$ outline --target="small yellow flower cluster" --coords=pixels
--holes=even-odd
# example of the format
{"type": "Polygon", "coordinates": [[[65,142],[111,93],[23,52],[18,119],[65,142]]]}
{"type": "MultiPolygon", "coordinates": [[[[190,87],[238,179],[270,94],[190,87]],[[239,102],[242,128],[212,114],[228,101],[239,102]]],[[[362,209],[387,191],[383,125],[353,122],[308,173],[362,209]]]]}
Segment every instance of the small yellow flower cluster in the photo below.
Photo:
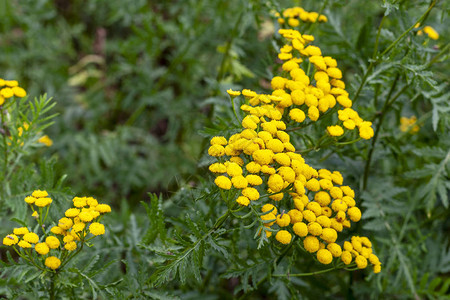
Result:
{"type": "Polygon", "coordinates": [[[374,273],[379,273],[381,270],[381,263],[376,255],[372,253],[372,244],[368,238],[366,237],[353,236],[350,242],[345,240],[344,245],[344,250],[342,251],[341,260],[347,265],[351,263],[353,259],[359,269],[363,269],[367,267],[368,263],[372,264],[374,273]]]}
{"type": "MultiPolygon", "coordinates": [[[[57,225],[51,228],[50,232],[44,233],[44,237],[39,237],[37,233],[32,232],[26,227],[15,228],[12,234],[7,235],[3,240],[3,244],[9,246],[13,246],[17,245],[19,248],[24,249],[24,253],[17,252],[27,260],[33,261],[31,252],[26,250],[34,247],[35,252],[40,255],[45,257],[44,265],[51,269],[55,269],[59,268],[62,262],[68,258],[68,253],[78,248],[77,243],[85,243],[85,239],[88,231],[94,236],[105,234],[105,229],[104,225],[97,222],[102,214],[111,212],[110,206],[106,204],[99,204],[96,199],[89,197],[75,197],[73,200],[74,207],[67,210],[64,217],[59,220],[57,225]],[[50,257],[49,253],[53,254],[50,257]]],[[[36,205],[42,214],[42,208],[50,205],[52,200],[46,191],[36,190],[29,196],[25,198],[25,202],[29,204],[32,208],[34,217],[39,218],[39,214],[34,209],[33,205],[36,205]]],[[[41,227],[45,228],[43,221],[39,219],[41,227]]]]}
{"type": "Polygon", "coordinates": [[[5,100],[6,99],[11,98],[15,96],[16,97],[22,98],[26,96],[26,91],[22,88],[21,88],[16,80],[5,80],[1,78],[0,79],[0,106],[4,104],[5,100]]]}
{"type": "Polygon", "coordinates": [[[419,125],[416,124],[417,120],[417,117],[415,116],[410,117],[412,118],[402,117],[400,119],[400,130],[403,132],[408,132],[412,134],[413,134],[417,133],[420,129],[419,125]]]}
{"type": "MultiPolygon", "coordinates": [[[[339,119],[347,130],[352,130],[358,126],[360,138],[369,139],[373,136],[372,124],[359,117],[357,112],[351,108],[352,104],[345,89],[341,71],[337,67],[337,61],[330,57],[323,57],[321,51],[317,46],[306,45],[315,39],[310,35],[302,35],[296,30],[281,29],[279,33],[290,41],[281,48],[279,58],[284,61],[282,68],[290,76],[286,77],[276,76],[271,81],[273,92],[267,95],[257,93],[247,89],[241,90],[246,102],[240,108],[246,115],[242,121],[242,130],[228,138],[217,136],[211,139],[208,154],[219,159],[208,168],[216,175],[215,184],[223,190],[238,189],[240,193],[235,200],[241,206],[255,205],[251,203],[262,199],[260,217],[265,229],[265,234],[268,238],[276,231],[275,239],[282,244],[290,244],[294,234],[303,240],[303,246],[309,253],[316,253],[318,261],[324,264],[332,263],[333,257],[342,259],[342,247],[337,243],[338,233],[351,226],[351,222],[358,222],[361,218],[361,211],[356,205],[354,191],[348,186],[343,185],[343,177],[340,172],[323,169],[317,170],[308,165],[290,141],[290,135],[286,132],[287,124],[283,119],[290,119],[288,124],[304,122],[307,115],[311,121],[317,121],[320,115],[333,107],[338,103],[345,108],[338,111],[339,119]],[[294,50],[299,53],[315,66],[315,85],[311,84],[312,80],[299,66],[303,59],[293,57],[294,50]],[[260,192],[266,194],[260,197],[260,192]]],[[[339,136],[345,132],[340,125],[328,126],[328,135],[339,136]]],[[[367,260],[365,252],[355,258],[357,266],[363,268],[362,257],[367,260]]],[[[232,98],[240,96],[241,92],[229,90],[228,93],[232,98]]]]}
{"type": "Polygon", "coordinates": [[[279,24],[285,24],[287,19],[288,25],[292,27],[296,27],[300,25],[301,21],[306,23],[327,22],[328,20],[326,16],[322,14],[315,12],[306,12],[303,8],[299,7],[294,7],[283,10],[282,16],[278,13],[274,14],[278,19],[279,24]]]}
{"type": "MultiPolygon", "coordinates": [[[[425,26],[422,30],[418,30],[417,35],[421,36],[424,33],[428,35],[428,37],[434,40],[436,40],[439,38],[439,34],[433,27],[429,26],[425,26]]],[[[419,24],[418,24],[414,27],[417,28],[421,25],[419,24]]]]}

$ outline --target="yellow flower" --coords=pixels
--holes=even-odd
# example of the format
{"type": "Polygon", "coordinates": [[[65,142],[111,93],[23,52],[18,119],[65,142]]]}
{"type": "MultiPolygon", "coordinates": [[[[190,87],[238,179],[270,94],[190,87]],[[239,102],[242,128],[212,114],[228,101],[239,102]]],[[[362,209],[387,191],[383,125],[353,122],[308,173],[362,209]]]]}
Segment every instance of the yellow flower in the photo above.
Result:
{"type": "Polygon", "coordinates": [[[342,127],[338,125],[334,125],[336,126],[329,126],[327,127],[327,131],[330,136],[337,136],[335,137],[342,136],[344,133],[344,131],[342,127]]]}
{"type": "Polygon", "coordinates": [[[305,185],[305,187],[309,190],[315,192],[320,190],[320,185],[318,180],[314,178],[311,178],[305,185]]]}
{"type": "Polygon", "coordinates": [[[241,93],[240,91],[234,91],[230,89],[228,89],[227,92],[232,98],[233,96],[233,98],[238,96],[242,94],[241,93]]]}
{"type": "Polygon", "coordinates": [[[24,248],[31,248],[31,244],[23,240],[21,240],[18,244],[19,247],[24,248]]]}
{"type": "Polygon", "coordinates": [[[45,266],[46,266],[51,269],[56,270],[54,269],[58,269],[61,264],[61,260],[54,256],[49,256],[51,257],[46,258],[45,262],[45,266]]]}
{"type": "Polygon", "coordinates": [[[219,157],[225,155],[225,148],[222,146],[217,144],[213,144],[215,145],[210,146],[208,150],[208,154],[211,156],[215,157],[219,157]]]}
{"type": "Polygon", "coordinates": [[[89,227],[89,232],[96,236],[101,235],[103,235],[105,232],[105,228],[103,224],[97,222],[93,222],[89,227]]]}
{"type": "Polygon", "coordinates": [[[334,258],[335,257],[341,257],[342,253],[342,249],[341,246],[333,242],[334,243],[330,243],[327,245],[327,249],[330,251],[334,258]]]}
{"type": "Polygon", "coordinates": [[[352,220],[354,222],[358,222],[361,218],[361,212],[359,208],[357,207],[352,207],[350,208],[349,208],[347,213],[351,221],[352,220]]]}
{"type": "Polygon", "coordinates": [[[361,138],[365,139],[369,139],[373,137],[374,133],[372,127],[368,126],[363,126],[359,127],[359,134],[361,138]]]}
{"type": "Polygon", "coordinates": [[[275,237],[277,240],[278,241],[283,244],[289,244],[291,242],[292,238],[292,236],[288,231],[284,230],[279,230],[281,231],[278,231],[275,237]]]}
{"type": "Polygon", "coordinates": [[[316,220],[316,216],[314,212],[310,210],[305,210],[302,212],[303,216],[303,217],[306,221],[311,222],[315,222],[316,220]]]}
{"type": "MultiPolygon", "coordinates": [[[[94,215],[89,211],[82,211],[78,216],[82,222],[90,222],[94,219],[94,215]]],[[[72,223],[69,228],[73,225],[72,223]]],[[[71,221],[70,218],[69,220],[71,221]]],[[[64,217],[63,219],[65,219],[64,217]]],[[[231,185],[231,182],[230,183],[231,185]]]]}
{"type": "Polygon", "coordinates": [[[35,190],[34,192],[33,190],[32,196],[36,198],[41,198],[48,197],[48,193],[44,190],[44,191],[39,190],[35,190]]]}
{"type": "Polygon", "coordinates": [[[232,185],[232,184],[229,178],[224,176],[218,176],[214,181],[217,186],[222,189],[228,190],[231,189],[232,185]]]}
{"type": "Polygon", "coordinates": [[[376,264],[378,265],[374,265],[373,268],[374,273],[376,274],[381,272],[381,264],[376,264]]]}
{"type": "Polygon", "coordinates": [[[306,224],[302,222],[298,222],[293,225],[293,229],[296,235],[300,236],[301,237],[305,237],[308,233],[308,229],[306,224]]]}
{"type": "Polygon", "coordinates": [[[39,243],[35,245],[35,250],[38,254],[43,255],[44,255],[48,254],[50,250],[49,246],[45,243],[39,243]]]}
{"type": "Polygon", "coordinates": [[[320,216],[317,216],[316,221],[318,223],[324,228],[324,232],[326,228],[330,228],[331,224],[331,220],[325,215],[323,215],[323,209],[320,216]]]}
{"type": "Polygon", "coordinates": [[[233,177],[237,176],[241,176],[243,172],[242,168],[237,164],[235,163],[228,163],[227,167],[226,165],[227,170],[226,171],[229,176],[233,177]]]}
{"type": "Polygon", "coordinates": [[[302,212],[296,209],[293,209],[289,211],[288,214],[290,216],[291,224],[295,224],[302,221],[303,219],[303,217],[302,212]]]}
{"type": "Polygon", "coordinates": [[[80,212],[80,210],[76,208],[71,208],[67,210],[66,209],[65,216],[69,218],[73,218],[77,216],[80,212]]]}
{"type": "Polygon", "coordinates": [[[306,117],[305,113],[301,110],[296,108],[292,109],[291,109],[289,113],[289,117],[294,121],[300,123],[304,121],[306,117]]]}
{"type": "Polygon", "coordinates": [[[307,209],[311,211],[317,216],[321,215],[321,207],[319,203],[315,202],[309,202],[306,206],[307,209]]]}
{"type": "Polygon", "coordinates": [[[87,202],[86,197],[74,197],[72,201],[73,201],[74,205],[74,206],[79,208],[83,207],[87,205],[87,202]]]}
{"type": "Polygon", "coordinates": [[[60,242],[59,239],[53,236],[48,236],[45,240],[45,242],[48,246],[51,249],[55,249],[59,247],[60,246],[60,242]]]}
{"type": "Polygon", "coordinates": [[[337,233],[335,229],[331,228],[324,228],[320,237],[325,241],[328,243],[334,243],[337,239],[337,233]]]}
{"type": "Polygon", "coordinates": [[[261,185],[263,182],[262,178],[260,176],[256,175],[254,175],[250,174],[245,177],[247,180],[248,184],[252,185],[253,186],[261,185]]]}
{"type": "Polygon", "coordinates": [[[64,217],[59,220],[58,225],[61,229],[66,230],[70,229],[72,227],[73,223],[73,221],[71,219],[64,217]]]}
{"type": "Polygon", "coordinates": [[[309,107],[308,112],[308,117],[313,121],[317,121],[319,117],[320,114],[318,108],[314,106],[310,106],[312,107],[309,107]]]}
{"type": "Polygon", "coordinates": [[[284,89],[285,85],[285,84],[287,81],[287,79],[279,76],[276,76],[272,78],[271,82],[271,86],[273,90],[282,89],[284,89]]]}
{"type": "Polygon", "coordinates": [[[15,96],[21,98],[26,96],[27,95],[26,91],[22,88],[17,86],[14,86],[12,89],[13,92],[15,96]]]}
{"type": "Polygon", "coordinates": [[[246,178],[241,175],[236,176],[232,177],[231,181],[234,187],[240,189],[246,188],[248,186],[248,182],[246,178]]]}
{"type": "Polygon", "coordinates": [[[38,142],[45,145],[45,146],[49,147],[53,145],[53,141],[46,135],[42,136],[42,137],[38,139],[38,142]]]}
{"type": "Polygon", "coordinates": [[[17,244],[19,240],[17,236],[14,234],[10,234],[3,238],[3,244],[7,246],[11,246],[17,244]]]}
{"type": "Polygon", "coordinates": [[[429,26],[425,26],[423,29],[423,30],[431,39],[436,40],[439,38],[439,34],[438,33],[433,27],[429,26]]]}
{"type": "Polygon", "coordinates": [[[249,200],[254,201],[258,200],[260,196],[258,191],[255,188],[249,187],[246,188],[242,190],[242,195],[248,198],[249,200]]]}
{"type": "Polygon", "coordinates": [[[250,200],[247,197],[243,196],[239,196],[236,200],[236,202],[240,205],[244,206],[248,206],[250,204],[250,200]]]}
{"type": "Polygon", "coordinates": [[[55,226],[51,228],[51,232],[58,235],[63,235],[65,233],[65,229],[64,231],[61,227],[57,226],[55,226]]]}
{"type": "Polygon", "coordinates": [[[33,204],[37,199],[31,196],[27,196],[24,201],[29,204],[33,204]]]}
{"type": "Polygon", "coordinates": [[[276,219],[276,221],[277,225],[281,227],[285,227],[289,225],[291,221],[289,214],[285,213],[283,214],[279,214],[276,219]]]}
{"type": "Polygon", "coordinates": [[[30,243],[34,244],[38,243],[39,239],[39,237],[36,233],[32,232],[28,232],[30,233],[26,233],[23,237],[23,241],[24,240],[30,243]]]}
{"type": "Polygon", "coordinates": [[[109,205],[105,204],[100,204],[95,207],[96,211],[98,211],[100,213],[107,213],[111,212],[111,207],[109,205]]]}
{"type": "Polygon", "coordinates": [[[21,228],[14,228],[13,233],[16,235],[23,235],[28,233],[29,232],[28,228],[24,227],[19,227],[21,228]]]}
{"type": "Polygon", "coordinates": [[[252,156],[255,162],[259,164],[260,165],[267,165],[271,163],[273,159],[274,154],[272,150],[266,149],[263,149],[253,152],[252,156]]]}
{"type": "MultiPolygon", "coordinates": [[[[303,243],[305,250],[306,250],[311,253],[313,253],[319,250],[319,241],[316,237],[312,236],[308,236],[304,239],[303,243]]],[[[299,224],[301,223],[297,223],[295,224],[299,224]]]]}
{"type": "Polygon", "coordinates": [[[355,258],[355,262],[357,266],[359,269],[363,269],[367,267],[367,259],[361,255],[359,255],[355,258]]]}
{"type": "Polygon", "coordinates": [[[317,258],[320,263],[325,264],[329,264],[332,262],[333,258],[332,254],[329,250],[325,249],[320,249],[317,253],[317,258]]]}
{"type": "Polygon", "coordinates": [[[72,251],[76,249],[77,247],[77,246],[76,242],[72,241],[68,242],[64,245],[64,247],[65,249],[69,251],[72,251]]]}
{"type": "Polygon", "coordinates": [[[79,222],[75,224],[72,227],[72,231],[74,232],[78,232],[82,231],[85,227],[85,223],[81,222],[79,222]]]}
{"type": "Polygon", "coordinates": [[[276,174],[272,174],[274,175],[270,175],[267,183],[269,188],[275,193],[279,192],[280,191],[284,188],[284,182],[283,178],[280,175],[276,174]]]}
{"type": "Polygon", "coordinates": [[[274,205],[270,204],[265,204],[261,209],[262,212],[264,213],[270,211],[273,215],[277,215],[278,212],[276,207],[274,205]]]}
{"type": "Polygon", "coordinates": [[[50,205],[52,203],[52,199],[48,197],[43,197],[45,198],[37,198],[35,202],[33,203],[37,206],[40,207],[44,207],[50,205]]]}
{"type": "Polygon", "coordinates": [[[320,236],[322,233],[322,228],[320,224],[316,222],[310,222],[308,225],[308,232],[312,235],[316,236],[320,236]]]}
{"type": "Polygon", "coordinates": [[[342,252],[341,259],[344,263],[345,264],[347,265],[351,263],[352,259],[352,254],[348,251],[346,250],[342,252]]]}
{"type": "Polygon", "coordinates": [[[263,223],[266,227],[270,227],[271,226],[275,223],[276,219],[276,218],[273,212],[272,213],[268,213],[264,215],[261,216],[261,219],[264,221],[268,221],[263,223]]]}
{"type": "Polygon", "coordinates": [[[14,93],[12,89],[8,87],[6,87],[0,90],[0,95],[5,98],[7,99],[13,97],[14,95],[14,93]]]}

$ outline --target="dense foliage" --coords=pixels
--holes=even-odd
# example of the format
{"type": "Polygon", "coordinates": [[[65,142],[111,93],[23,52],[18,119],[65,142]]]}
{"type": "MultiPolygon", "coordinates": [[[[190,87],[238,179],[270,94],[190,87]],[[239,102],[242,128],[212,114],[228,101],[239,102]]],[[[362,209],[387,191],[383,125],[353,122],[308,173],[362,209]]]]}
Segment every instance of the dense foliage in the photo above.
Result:
{"type": "MultiPolygon", "coordinates": [[[[333,1],[303,1],[299,4],[308,12],[317,12],[317,20],[290,16],[285,9],[299,5],[290,1],[170,1],[118,0],[100,1],[0,0],[0,79],[0,113],[0,235],[6,239],[0,249],[0,298],[139,298],[223,299],[242,298],[314,299],[318,298],[439,299],[448,297],[450,282],[449,209],[450,137],[448,8],[445,1],[333,1]],[[296,236],[290,245],[285,235],[276,238],[277,227],[267,228],[272,219],[260,220],[275,211],[260,212],[263,202],[236,202],[241,188],[225,189],[211,172],[210,164],[223,161],[210,147],[214,136],[223,136],[228,144],[232,135],[254,125],[242,122],[249,110],[241,107],[252,99],[232,93],[246,89],[279,97],[274,76],[289,77],[280,49],[288,42],[279,28],[294,28],[304,35],[312,35],[322,54],[336,59],[352,107],[362,119],[371,122],[372,138],[341,124],[336,106],[313,121],[306,106],[299,106],[311,120],[287,128],[294,150],[315,170],[339,170],[346,184],[354,189],[356,205],[362,212],[362,220],[338,235],[338,245],[354,236],[367,236],[382,265],[381,273],[345,266],[336,259],[329,265],[303,250],[296,236]],[[75,222],[71,200],[90,195],[113,208],[101,221],[106,230],[94,225],[90,234],[99,236],[92,244],[81,237],[80,245],[86,245],[64,268],[24,249],[14,252],[14,227],[37,233],[43,241],[49,233],[46,227],[61,227],[62,213],[75,222]],[[31,215],[25,198],[37,190],[47,191],[53,201],[48,210],[48,226],[31,215]],[[327,127],[338,124],[346,128],[343,136],[327,127]],[[26,260],[43,259],[38,268],[26,260]]],[[[314,64],[306,59],[298,64],[316,84],[314,64]]],[[[277,206],[290,204],[287,199],[270,202],[277,206]]],[[[96,204],[79,209],[95,211],[96,204]]],[[[282,120],[289,120],[287,108],[282,120]]]]}

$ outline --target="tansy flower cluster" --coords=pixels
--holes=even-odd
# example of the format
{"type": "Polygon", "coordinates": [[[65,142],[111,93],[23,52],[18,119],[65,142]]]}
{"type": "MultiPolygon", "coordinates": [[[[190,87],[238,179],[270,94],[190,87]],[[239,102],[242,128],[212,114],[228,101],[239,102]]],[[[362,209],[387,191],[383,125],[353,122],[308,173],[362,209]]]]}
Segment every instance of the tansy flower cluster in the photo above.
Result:
{"type": "MultiPolygon", "coordinates": [[[[15,80],[5,80],[0,78],[0,88],[2,88],[0,91],[0,106],[4,104],[6,99],[13,97],[13,96],[22,98],[27,95],[26,91],[22,88],[18,86],[18,82],[15,80]]],[[[48,147],[49,147],[54,143],[47,135],[43,135],[45,136],[40,137],[37,142],[43,144],[48,147]]],[[[24,122],[23,125],[17,128],[18,137],[22,137],[25,131],[29,130],[30,124],[24,122]]],[[[18,139],[16,143],[23,147],[24,143],[21,139],[18,139]]],[[[8,142],[8,145],[11,145],[11,142],[8,142]]],[[[12,140],[12,136],[8,137],[12,140]]]]}
{"type": "MultiPolygon", "coordinates": [[[[324,169],[317,170],[307,164],[291,142],[290,135],[286,132],[287,124],[303,122],[307,116],[313,122],[318,120],[319,116],[339,103],[344,108],[338,111],[339,119],[348,131],[358,127],[360,137],[368,139],[374,135],[370,123],[361,119],[351,107],[352,103],[345,89],[345,84],[341,81],[342,75],[335,60],[330,57],[323,57],[319,48],[307,44],[315,39],[311,36],[301,35],[298,31],[281,29],[280,32],[289,42],[281,48],[280,59],[284,61],[282,68],[289,76],[275,76],[271,82],[273,90],[272,94],[259,94],[245,88],[242,92],[246,102],[240,108],[246,115],[241,122],[242,130],[228,138],[217,136],[211,139],[208,154],[219,160],[209,166],[209,170],[216,175],[215,184],[223,190],[239,190],[236,201],[240,206],[256,206],[261,208],[260,218],[264,228],[264,234],[269,238],[275,232],[275,239],[282,244],[291,244],[294,235],[301,239],[305,250],[316,255],[318,261],[324,264],[330,264],[334,258],[338,258],[345,264],[355,263],[358,268],[364,268],[368,266],[367,259],[373,265],[375,273],[381,271],[381,265],[369,246],[370,241],[364,237],[364,250],[358,247],[343,256],[342,246],[336,243],[339,233],[361,219],[361,212],[356,204],[354,191],[348,186],[343,185],[343,176],[337,171],[331,171],[324,169]],[[294,50],[315,66],[314,81],[299,67],[303,59],[293,57],[294,50]]],[[[330,136],[341,136],[345,130],[339,125],[327,127],[330,136]]],[[[233,98],[240,96],[241,92],[229,90],[229,95],[233,98]]]]}
{"type": "Polygon", "coordinates": [[[306,23],[327,22],[328,20],[326,16],[322,14],[315,12],[306,12],[303,8],[299,7],[294,7],[292,8],[288,8],[282,12],[282,15],[276,12],[275,16],[278,17],[278,23],[282,25],[286,23],[287,18],[287,24],[292,27],[298,27],[302,22],[306,23]]]}
{"type": "Polygon", "coordinates": [[[400,130],[403,132],[409,132],[412,134],[417,133],[420,129],[419,125],[416,124],[417,120],[417,117],[415,116],[410,117],[412,118],[402,117],[400,119],[400,130]]]}
{"type": "Polygon", "coordinates": [[[22,98],[26,96],[26,91],[22,88],[21,88],[16,80],[5,80],[1,78],[0,79],[0,106],[4,104],[6,100],[13,97],[17,97],[22,98]]]}
{"type": "MultiPolygon", "coordinates": [[[[439,38],[439,34],[433,27],[429,26],[426,26],[422,29],[417,31],[417,35],[421,36],[423,33],[427,34],[427,36],[431,39],[436,40],[439,38]]],[[[415,27],[416,28],[420,27],[420,26],[419,22],[415,27]]]]}
{"type": "Polygon", "coordinates": [[[48,268],[55,270],[66,263],[80,251],[72,252],[77,249],[81,250],[84,244],[94,237],[105,233],[105,226],[99,222],[103,214],[111,212],[110,206],[106,204],[99,204],[97,200],[91,197],[75,197],[73,200],[73,207],[66,210],[65,216],[58,220],[57,225],[53,226],[49,232],[46,231],[44,223],[48,213],[48,209],[52,201],[46,191],[36,190],[29,196],[25,198],[25,202],[29,204],[33,212],[32,216],[36,218],[43,232],[42,236],[30,231],[27,227],[14,228],[13,233],[7,235],[3,240],[3,244],[7,246],[13,246],[15,251],[25,260],[39,268],[44,269],[39,263],[40,262],[48,268]],[[48,208],[45,213],[42,208],[48,208]],[[88,237],[89,232],[92,236],[88,237]]]}

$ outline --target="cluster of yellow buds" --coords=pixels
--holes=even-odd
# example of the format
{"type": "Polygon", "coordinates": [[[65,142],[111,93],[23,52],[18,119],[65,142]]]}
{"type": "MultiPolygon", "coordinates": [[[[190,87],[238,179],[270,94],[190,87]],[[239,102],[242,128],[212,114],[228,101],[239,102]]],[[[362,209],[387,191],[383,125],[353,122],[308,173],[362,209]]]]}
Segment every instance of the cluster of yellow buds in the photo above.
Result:
{"type": "Polygon", "coordinates": [[[5,103],[5,99],[11,98],[15,96],[16,97],[22,98],[26,96],[26,91],[22,88],[21,88],[16,80],[5,80],[1,78],[0,79],[0,106],[4,104],[5,103]]]}
{"type": "MultiPolygon", "coordinates": [[[[440,39],[439,38],[439,34],[433,27],[429,26],[425,26],[424,28],[417,31],[417,35],[421,36],[422,35],[425,33],[430,38],[434,40],[440,39]]],[[[419,28],[420,27],[420,23],[416,24],[415,28],[419,28]]]]}
{"type": "Polygon", "coordinates": [[[417,120],[417,117],[415,116],[410,117],[412,118],[402,117],[400,119],[400,130],[403,132],[409,132],[412,134],[417,133],[420,129],[419,125],[416,124],[417,120]]]}
{"type": "Polygon", "coordinates": [[[368,266],[367,259],[372,264],[376,273],[380,272],[381,265],[378,259],[372,252],[370,241],[366,238],[352,237],[353,251],[342,251],[341,245],[337,244],[338,233],[351,226],[351,222],[358,222],[361,218],[361,211],[356,205],[354,191],[348,186],[343,186],[343,177],[340,172],[323,169],[317,170],[307,164],[291,142],[288,132],[288,126],[303,122],[307,116],[314,123],[319,117],[337,104],[343,107],[338,113],[338,119],[342,122],[344,129],[339,124],[327,127],[327,131],[330,136],[341,136],[345,129],[352,130],[358,127],[360,138],[369,139],[374,135],[371,123],[363,120],[353,108],[345,88],[341,72],[337,67],[337,61],[330,57],[323,57],[320,48],[306,44],[313,41],[314,37],[310,35],[301,35],[297,30],[280,29],[280,34],[284,36],[289,42],[281,48],[279,58],[284,61],[282,67],[287,77],[275,76],[271,81],[273,92],[269,94],[258,94],[252,90],[228,91],[233,100],[242,94],[246,102],[239,108],[246,114],[241,123],[243,129],[227,138],[220,136],[212,137],[208,154],[219,159],[208,168],[216,175],[215,184],[220,188],[226,190],[235,189],[241,192],[236,198],[236,202],[243,207],[251,205],[261,207],[260,217],[265,229],[263,234],[269,238],[275,233],[275,239],[282,244],[291,244],[294,234],[302,239],[305,250],[316,255],[319,262],[329,264],[335,258],[339,258],[345,264],[350,264],[353,259],[358,268],[364,268],[368,266]],[[301,57],[294,58],[295,50],[315,67],[315,72],[310,76],[299,66],[303,61],[301,57]],[[358,241],[365,245],[358,248],[358,241]]]}
{"type": "Polygon", "coordinates": [[[75,197],[73,200],[74,207],[66,210],[65,217],[61,218],[56,225],[51,228],[50,232],[46,231],[44,223],[47,216],[52,199],[46,191],[36,190],[29,196],[25,198],[25,202],[29,204],[33,212],[32,216],[36,218],[43,231],[41,238],[38,234],[29,231],[27,227],[15,228],[12,234],[8,234],[3,240],[3,244],[7,246],[13,246],[15,251],[25,260],[39,268],[43,269],[39,262],[43,263],[46,267],[55,270],[69,261],[78,252],[72,253],[78,248],[80,251],[84,244],[96,236],[106,233],[104,225],[98,222],[105,213],[111,212],[111,207],[106,204],[99,204],[97,200],[91,197],[75,197]],[[45,212],[43,208],[48,208],[45,212]],[[89,232],[92,236],[88,237],[89,232]]]}
{"type": "MultiPolygon", "coordinates": [[[[14,80],[5,80],[0,78],[0,88],[3,86],[7,86],[0,90],[0,106],[5,103],[5,99],[10,98],[14,96],[19,97],[24,97],[27,95],[26,91],[22,88],[18,86],[18,81],[14,80]]],[[[49,136],[45,135],[39,138],[36,142],[43,144],[48,147],[54,145],[52,140],[49,136]]],[[[18,127],[17,132],[18,130],[18,137],[22,137],[25,131],[29,129],[30,124],[24,122],[22,126],[18,127]]],[[[18,145],[23,146],[24,142],[20,139],[16,141],[18,145]]],[[[11,145],[11,142],[8,142],[8,145],[11,145]]],[[[8,137],[12,140],[12,136],[8,137]]]]}
{"type": "Polygon", "coordinates": [[[306,23],[327,22],[328,20],[326,16],[322,14],[315,12],[310,12],[306,11],[301,7],[291,7],[293,8],[288,8],[283,11],[281,16],[280,13],[275,13],[275,15],[278,19],[278,23],[282,25],[286,23],[287,18],[287,24],[292,27],[298,27],[302,22],[306,23]]]}

